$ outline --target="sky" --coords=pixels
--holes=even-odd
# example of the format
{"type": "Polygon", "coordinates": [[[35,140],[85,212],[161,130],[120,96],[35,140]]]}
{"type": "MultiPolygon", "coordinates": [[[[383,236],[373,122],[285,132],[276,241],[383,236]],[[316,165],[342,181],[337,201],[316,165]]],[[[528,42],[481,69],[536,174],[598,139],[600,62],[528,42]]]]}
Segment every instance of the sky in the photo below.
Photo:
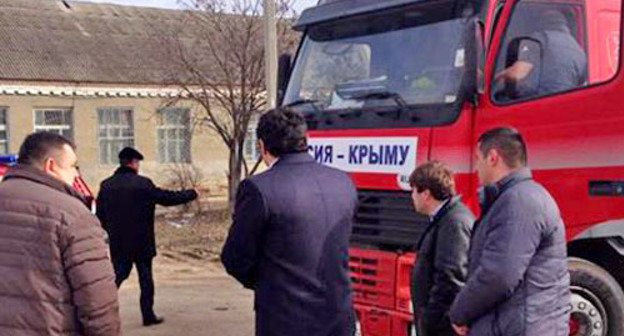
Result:
{"type": "MultiPolygon", "coordinates": [[[[79,0],[84,1],[102,3],[110,3],[127,5],[140,6],[154,7],[169,8],[179,8],[178,0],[79,0]]],[[[297,12],[301,12],[305,8],[315,5],[317,2],[317,0],[297,0],[295,4],[295,8],[297,12]]]]}

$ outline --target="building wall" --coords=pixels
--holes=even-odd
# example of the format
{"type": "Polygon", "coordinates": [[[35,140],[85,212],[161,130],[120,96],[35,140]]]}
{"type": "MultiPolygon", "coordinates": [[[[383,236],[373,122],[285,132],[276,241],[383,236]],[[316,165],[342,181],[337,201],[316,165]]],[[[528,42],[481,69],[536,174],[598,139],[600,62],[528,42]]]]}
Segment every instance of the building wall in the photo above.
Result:
{"type": "MultiPolygon", "coordinates": [[[[167,103],[163,98],[117,97],[90,97],[23,95],[0,95],[0,107],[8,107],[9,153],[17,153],[24,138],[34,130],[34,110],[38,108],[72,108],[74,140],[78,146],[77,151],[81,171],[87,183],[96,193],[102,179],[110,175],[116,169],[116,165],[100,164],[99,153],[97,109],[103,107],[133,107],[134,139],[135,147],[144,154],[145,159],[142,163],[142,174],[148,176],[159,184],[167,184],[170,180],[170,171],[179,165],[158,163],[157,119],[156,111],[167,103]]],[[[218,135],[211,130],[197,127],[193,133],[191,143],[191,164],[199,168],[203,176],[202,185],[207,188],[210,195],[226,195],[226,173],[228,165],[228,152],[218,135]]],[[[189,107],[192,113],[198,113],[197,108],[187,101],[181,101],[174,106],[189,107]]]]}

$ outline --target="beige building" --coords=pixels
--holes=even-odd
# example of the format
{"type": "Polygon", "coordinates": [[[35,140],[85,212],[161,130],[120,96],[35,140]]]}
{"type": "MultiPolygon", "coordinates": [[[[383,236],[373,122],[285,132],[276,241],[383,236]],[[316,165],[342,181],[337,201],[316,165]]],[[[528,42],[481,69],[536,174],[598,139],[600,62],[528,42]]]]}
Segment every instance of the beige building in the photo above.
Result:
{"type": "MultiPolygon", "coordinates": [[[[117,153],[123,146],[134,146],[145,155],[143,173],[162,184],[171,183],[174,171],[189,170],[192,166],[199,171],[204,185],[212,195],[225,195],[227,191],[225,178],[228,165],[228,153],[220,138],[212,131],[197,124],[196,118],[202,111],[190,102],[175,88],[162,86],[169,67],[158,55],[162,42],[153,36],[157,26],[173,23],[180,12],[172,10],[132,7],[52,0],[0,0],[0,153],[16,154],[25,136],[34,131],[51,131],[66,135],[76,141],[81,171],[90,187],[96,191],[101,180],[113,172],[117,164],[117,153]]],[[[255,148],[250,141],[247,154],[253,156],[255,148]]]]}

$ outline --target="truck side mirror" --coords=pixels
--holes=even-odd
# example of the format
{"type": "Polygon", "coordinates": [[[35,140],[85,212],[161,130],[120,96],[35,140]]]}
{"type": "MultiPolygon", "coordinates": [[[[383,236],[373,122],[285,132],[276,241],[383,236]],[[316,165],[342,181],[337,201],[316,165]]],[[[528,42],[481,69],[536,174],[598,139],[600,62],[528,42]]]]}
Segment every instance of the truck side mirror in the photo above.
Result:
{"type": "Polygon", "coordinates": [[[283,53],[279,58],[278,62],[277,95],[276,100],[277,106],[281,105],[285,96],[286,91],[291,72],[292,62],[292,55],[288,53],[283,53]]]}
{"type": "Polygon", "coordinates": [[[471,20],[467,23],[464,34],[463,42],[465,59],[464,61],[465,67],[460,91],[461,97],[461,101],[476,101],[476,95],[480,87],[480,71],[482,71],[481,63],[484,55],[483,38],[483,30],[477,19],[473,17],[468,20],[471,20]]]}
{"type": "Polygon", "coordinates": [[[534,96],[538,94],[540,79],[542,71],[542,55],[543,49],[540,41],[530,37],[517,37],[510,42],[507,51],[505,62],[505,71],[510,72],[505,83],[504,93],[508,98],[517,99],[534,96]]]}

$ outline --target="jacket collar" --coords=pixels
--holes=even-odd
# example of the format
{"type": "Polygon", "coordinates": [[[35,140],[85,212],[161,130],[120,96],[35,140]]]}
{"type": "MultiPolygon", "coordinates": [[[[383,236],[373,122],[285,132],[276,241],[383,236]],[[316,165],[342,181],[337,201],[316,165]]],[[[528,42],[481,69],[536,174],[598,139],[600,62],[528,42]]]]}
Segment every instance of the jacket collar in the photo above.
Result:
{"type": "Polygon", "coordinates": [[[86,202],[83,196],[76,190],[62,181],[49,175],[41,170],[30,166],[18,164],[11,167],[4,177],[4,180],[17,179],[24,179],[41,184],[61,192],[77,198],[86,204],[86,202]]]}
{"type": "Polygon", "coordinates": [[[302,152],[285,154],[281,155],[278,159],[274,166],[278,166],[290,164],[295,164],[315,162],[314,158],[307,152],[302,152]]]}
{"type": "Polygon", "coordinates": [[[119,166],[114,173],[115,175],[120,174],[139,174],[134,169],[124,166],[119,166]]]}
{"type": "Polygon", "coordinates": [[[499,193],[501,193],[507,189],[508,189],[519,182],[530,179],[532,179],[532,174],[529,168],[522,168],[512,172],[508,175],[496,183],[497,188],[499,189],[499,193]]]}
{"type": "Polygon", "coordinates": [[[444,200],[441,202],[439,204],[429,215],[430,220],[431,222],[442,209],[447,205],[450,200],[450,198],[445,200],[444,200]]]}
{"type": "Polygon", "coordinates": [[[438,221],[448,213],[450,209],[451,209],[457,205],[461,200],[461,196],[455,196],[451,198],[446,200],[445,200],[440,209],[432,216],[431,217],[431,223],[435,223],[438,221]]]}
{"type": "Polygon", "coordinates": [[[420,251],[425,238],[431,231],[436,229],[438,225],[440,220],[452,209],[456,207],[461,201],[461,196],[458,195],[446,200],[442,207],[434,216],[430,218],[430,222],[425,231],[420,237],[417,243],[417,251],[420,251]]]}
{"type": "Polygon", "coordinates": [[[486,186],[482,189],[483,196],[480,197],[480,201],[482,213],[481,218],[485,214],[498,198],[500,195],[517,184],[524,181],[532,179],[532,175],[530,169],[526,168],[522,168],[510,173],[510,174],[494,184],[486,186]]]}

